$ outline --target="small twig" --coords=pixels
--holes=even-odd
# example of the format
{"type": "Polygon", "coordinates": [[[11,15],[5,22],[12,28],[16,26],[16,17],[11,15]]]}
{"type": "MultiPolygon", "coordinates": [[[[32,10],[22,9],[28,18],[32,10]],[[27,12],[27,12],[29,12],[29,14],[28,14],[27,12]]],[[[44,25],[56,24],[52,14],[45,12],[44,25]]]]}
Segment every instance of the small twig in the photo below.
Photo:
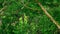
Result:
{"type": "Polygon", "coordinates": [[[36,1],[43,11],[51,20],[58,28],[59,30],[60,28],[60,26],[57,21],[54,20],[54,19],[47,11],[42,5],[39,1],[38,3],[38,0],[36,0],[36,1]]]}
{"type": "Polygon", "coordinates": [[[2,3],[2,7],[3,6],[6,4],[6,0],[2,3]]]}
{"type": "Polygon", "coordinates": [[[1,9],[0,10],[1,13],[4,9],[6,9],[7,6],[4,7],[1,9]]]}
{"type": "Polygon", "coordinates": [[[29,7],[25,4],[24,6],[29,9],[33,10],[37,10],[39,9],[34,9],[29,7]]]}
{"type": "Polygon", "coordinates": [[[28,2],[27,4],[24,4],[24,8],[25,7],[32,10],[38,10],[40,9],[32,8],[27,6],[28,2]]]}

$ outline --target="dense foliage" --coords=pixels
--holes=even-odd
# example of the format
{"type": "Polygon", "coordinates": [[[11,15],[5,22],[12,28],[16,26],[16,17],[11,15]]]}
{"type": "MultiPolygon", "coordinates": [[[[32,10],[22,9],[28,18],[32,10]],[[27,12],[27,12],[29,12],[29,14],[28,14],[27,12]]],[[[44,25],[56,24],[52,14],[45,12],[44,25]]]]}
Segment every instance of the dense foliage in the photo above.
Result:
{"type": "MultiPolygon", "coordinates": [[[[55,32],[59,29],[56,27],[56,25],[48,18],[39,6],[35,0],[0,0],[0,34],[59,34],[55,32]],[[5,7],[5,8],[4,8],[5,7]],[[3,10],[2,10],[3,9],[3,10]],[[2,10],[2,11],[1,10],[2,10]]],[[[41,3],[44,7],[51,15],[58,22],[60,22],[60,0],[37,0],[42,3],[41,3]]]]}

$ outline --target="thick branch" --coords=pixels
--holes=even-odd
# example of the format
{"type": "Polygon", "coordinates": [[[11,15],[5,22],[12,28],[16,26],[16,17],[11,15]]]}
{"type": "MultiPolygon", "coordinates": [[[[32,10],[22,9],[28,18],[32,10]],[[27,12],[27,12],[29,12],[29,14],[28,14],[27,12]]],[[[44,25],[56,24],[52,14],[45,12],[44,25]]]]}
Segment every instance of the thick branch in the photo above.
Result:
{"type": "Polygon", "coordinates": [[[36,1],[43,11],[50,19],[58,28],[59,30],[60,28],[60,26],[57,21],[54,20],[54,19],[47,11],[42,5],[39,1],[38,3],[38,0],[36,0],[36,1]]]}

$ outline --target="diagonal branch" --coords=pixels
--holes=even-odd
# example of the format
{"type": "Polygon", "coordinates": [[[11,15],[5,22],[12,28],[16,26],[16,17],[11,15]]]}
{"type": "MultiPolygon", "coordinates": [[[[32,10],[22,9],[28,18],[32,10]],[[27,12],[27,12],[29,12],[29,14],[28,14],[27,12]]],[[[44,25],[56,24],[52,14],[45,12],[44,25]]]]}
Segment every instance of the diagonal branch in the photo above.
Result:
{"type": "Polygon", "coordinates": [[[60,28],[60,26],[57,21],[54,20],[54,19],[47,11],[42,5],[39,1],[38,3],[38,0],[36,0],[36,1],[43,11],[50,19],[58,28],[59,30],[60,28]]]}
{"type": "Polygon", "coordinates": [[[24,6],[25,7],[32,10],[40,10],[38,9],[32,8],[27,6],[28,3],[24,4],[24,6]]]}
{"type": "Polygon", "coordinates": [[[29,7],[25,4],[24,6],[29,9],[33,10],[37,10],[39,9],[34,9],[29,7]]]}
{"type": "Polygon", "coordinates": [[[0,8],[0,12],[1,12],[6,9],[7,6],[3,7],[1,10],[0,8]]]}

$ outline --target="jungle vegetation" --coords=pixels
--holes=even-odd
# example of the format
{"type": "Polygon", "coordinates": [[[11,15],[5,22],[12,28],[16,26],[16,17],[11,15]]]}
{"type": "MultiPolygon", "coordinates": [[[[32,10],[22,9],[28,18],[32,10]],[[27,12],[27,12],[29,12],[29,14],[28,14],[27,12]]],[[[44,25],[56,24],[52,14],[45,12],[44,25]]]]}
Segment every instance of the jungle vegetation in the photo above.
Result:
{"type": "Polygon", "coordinates": [[[60,34],[60,0],[0,0],[0,34],[60,34]]]}

